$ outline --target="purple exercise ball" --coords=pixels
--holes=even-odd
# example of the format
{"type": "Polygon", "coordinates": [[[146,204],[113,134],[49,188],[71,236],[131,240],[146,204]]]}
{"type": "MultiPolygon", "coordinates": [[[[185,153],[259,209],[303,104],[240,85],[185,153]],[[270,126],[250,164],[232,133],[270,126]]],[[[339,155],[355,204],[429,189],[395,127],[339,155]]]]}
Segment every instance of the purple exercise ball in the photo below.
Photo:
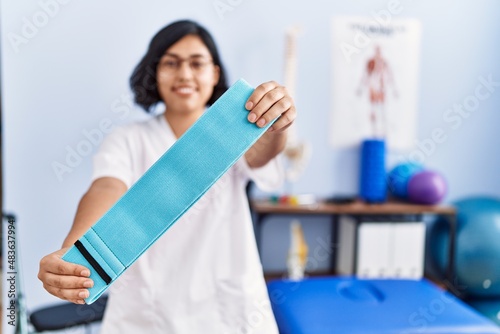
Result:
{"type": "Polygon", "coordinates": [[[426,170],[426,171],[419,172],[413,175],[409,181],[408,186],[408,197],[411,202],[422,204],[437,204],[443,199],[447,191],[447,184],[443,176],[438,172],[426,170]]]}

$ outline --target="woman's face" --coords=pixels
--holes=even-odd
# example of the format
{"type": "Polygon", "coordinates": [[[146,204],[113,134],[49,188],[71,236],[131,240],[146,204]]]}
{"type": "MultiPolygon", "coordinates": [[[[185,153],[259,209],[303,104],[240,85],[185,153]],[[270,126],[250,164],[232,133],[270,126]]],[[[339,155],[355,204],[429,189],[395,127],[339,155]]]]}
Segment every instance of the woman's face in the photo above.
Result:
{"type": "Polygon", "coordinates": [[[156,71],[159,94],[166,106],[169,113],[173,112],[178,113],[190,113],[195,112],[202,113],[219,79],[220,71],[219,67],[213,64],[213,60],[208,49],[198,35],[187,35],[171,46],[164,54],[160,60],[156,71]]]}

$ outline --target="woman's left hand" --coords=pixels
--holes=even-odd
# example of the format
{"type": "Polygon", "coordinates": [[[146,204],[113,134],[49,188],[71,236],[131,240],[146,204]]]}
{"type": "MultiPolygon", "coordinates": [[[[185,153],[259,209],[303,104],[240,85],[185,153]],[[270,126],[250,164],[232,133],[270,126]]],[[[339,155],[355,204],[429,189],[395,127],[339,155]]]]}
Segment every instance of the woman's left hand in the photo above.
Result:
{"type": "Polygon", "coordinates": [[[279,117],[268,130],[270,132],[282,132],[292,124],[296,117],[296,109],[293,101],[286,88],[273,81],[272,81],[261,84],[257,87],[247,101],[245,106],[248,111],[249,109],[248,120],[260,127],[264,127],[275,118],[279,117]]]}

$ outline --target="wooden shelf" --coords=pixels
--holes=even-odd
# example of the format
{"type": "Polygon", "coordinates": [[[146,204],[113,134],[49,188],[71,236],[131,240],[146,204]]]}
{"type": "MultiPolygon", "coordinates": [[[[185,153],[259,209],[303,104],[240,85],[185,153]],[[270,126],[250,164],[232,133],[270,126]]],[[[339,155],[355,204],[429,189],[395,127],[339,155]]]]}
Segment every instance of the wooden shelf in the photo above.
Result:
{"type": "MultiPolygon", "coordinates": [[[[429,214],[442,217],[446,220],[449,226],[448,261],[445,280],[443,282],[451,292],[458,295],[452,283],[455,276],[454,272],[455,268],[456,218],[456,210],[453,206],[443,205],[421,205],[399,202],[390,201],[380,204],[369,204],[361,201],[357,201],[346,204],[336,204],[321,202],[311,205],[294,205],[282,203],[275,203],[263,200],[251,200],[250,203],[252,211],[255,216],[255,232],[259,253],[261,248],[262,232],[262,228],[264,223],[269,217],[286,215],[291,216],[295,215],[310,216],[325,216],[331,218],[332,228],[332,233],[331,240],[334,245],[338,244],[339,229],[338,225],[339,217],[343,215],[351,215],[356,218],[357,222],[364,219],[375,222],[379,219],[387,219],[385,216],[391,217],[397,220],[400,219],[411,221],[411,219],[422,219],[421,216],[425,214],[429,214]]],[[[309,276],[335,275],[337,255],[333,254],[331,258],[331,262],[330,271],[322,273],[313,273],[309,276]]],[[[265,273],[266,280],[284,277],[283,273],[265,273]]]]}
{"type": "Polygon", "coordinates": [[[439,205],[420,205],[398,202],[390,202],[379,204],[369,204],[359,201],[347,204],[334,204],[321,202],[311,205],[294,205],[278,203],[272,203],[268,201],[260,200],[251,200],[251,206],[253,211],[259,214],[326,214],[354,214],[373,215],[396,214],[423,214],[428,213],[448,215],[452,215],[456,213],[455,208],[451,206],[439,205]]]}

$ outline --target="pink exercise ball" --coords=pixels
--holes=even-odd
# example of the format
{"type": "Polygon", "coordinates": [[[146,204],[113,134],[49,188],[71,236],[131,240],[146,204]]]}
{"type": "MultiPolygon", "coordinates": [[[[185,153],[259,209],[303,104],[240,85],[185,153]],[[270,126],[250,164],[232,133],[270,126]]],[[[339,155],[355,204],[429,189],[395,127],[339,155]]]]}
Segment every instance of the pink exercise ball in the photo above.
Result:
{"type": "Polygon", "coordinates": [[[409,181],[408,186],[408,197],[411,202],[422,204],[437,204],[444,198],[447,192],[447,184],[444,178],[440,173],[434,171],[426,170],[425,171],[419,172],[413,175],[409,181]]]}

